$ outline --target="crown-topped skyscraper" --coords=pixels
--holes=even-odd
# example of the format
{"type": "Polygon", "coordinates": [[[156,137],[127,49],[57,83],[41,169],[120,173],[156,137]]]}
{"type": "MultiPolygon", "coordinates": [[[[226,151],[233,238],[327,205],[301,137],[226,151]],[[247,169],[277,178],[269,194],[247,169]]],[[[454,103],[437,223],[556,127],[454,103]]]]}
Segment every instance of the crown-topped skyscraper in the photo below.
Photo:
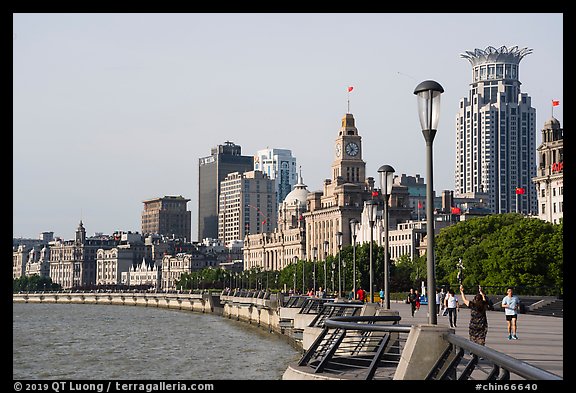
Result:
{"type": "Polygon", "coordinates": [[[483,50],[477,49],[460,54],[472,64],[472,80],[468,96],[460,100],[456,123],[455,193],[457,197],[473,197],[486,194],[487,205],[493,213],[519,212],[525,214],[535,213],[537,198],[531,180],[536,174],[536,110],[531,105],[531,98],[525,93],[521,93],[519,77],[519,63],[527,55],[532,53],[533,49],[503,46],[497,49],[491,46],[483,50]],[[521,188],[525,193],[518,195],[516,190],[521,188]]]}

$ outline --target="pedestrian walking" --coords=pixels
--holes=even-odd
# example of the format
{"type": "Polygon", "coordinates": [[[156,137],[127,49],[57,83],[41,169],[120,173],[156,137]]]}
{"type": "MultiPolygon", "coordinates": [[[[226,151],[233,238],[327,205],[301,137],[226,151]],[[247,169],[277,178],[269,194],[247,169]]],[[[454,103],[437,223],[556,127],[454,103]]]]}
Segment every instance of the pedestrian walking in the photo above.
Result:
{"type": "Polygon", "coordinates": [[[407,297],[407,303],[409,303],[411,307],[411,314],[414,318],[414,316],[416,309],[416,301],[417,295],[412,287],[411,289],[410,287],[410,292],[407,297]]]}
{"type": "Polygon", "coordinates": [[[382,288],[379,292],[380,302],[380,306],[383,307],[384,305],[384,291],[382,288]]]}
{"type": "Polygon", "coordinates": [[[441,292],[439,288],[437,288],[436,291],[435,299],[437,315],[439,316],[441,311],[441,307],[442,301],[441,296],[441,292]]]}
{"type": "Polygon", "coordinates": [[[517,314],[519,307],[520,301],[518,297],[513,294],[513,289],[508,287],[507,291],[507,295],[502,300],[502,307],[505,311],[505,315],[507,323],[508,340],[518,339],[517,334],[517,314]]]}
{"type": "Polygon", "coordinates": [[[419,311],[420,307],[420,303],[421,303],[420,299],[420,295],[418,291],[419,290],[415,290],[416,300],[415,306],[416,312],[419,311]]]}
{"type": "Polygon", "coordinates": [[[466,306],[470,308],[469,335],[469,340],[483,346],[484,347],[488,329],[488,322],[486,312],[488,308],[488,301],[480,286],[479,287],[479,293],[474,296],[473,300],[470,301],[466,298],[463,285],[460,285],[460,292],[462,299],[462,301],[466,306]]]}
{"type": "Polygon", "coordinates": [[[459,305],[458,300],[455,295],[455,290],[449,289],[446,296],[445,303],[446,308],[448,311],[448,315],[450,327],[457,328],[457,314],[459,305]]]}

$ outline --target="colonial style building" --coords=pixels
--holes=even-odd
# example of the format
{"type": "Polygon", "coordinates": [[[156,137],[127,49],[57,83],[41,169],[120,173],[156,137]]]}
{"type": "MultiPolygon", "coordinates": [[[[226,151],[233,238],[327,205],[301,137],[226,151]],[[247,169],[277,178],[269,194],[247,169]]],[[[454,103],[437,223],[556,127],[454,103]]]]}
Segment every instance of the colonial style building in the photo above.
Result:
{"type": "MultiPolygon", "coordinates": [[[[335,255],[338,251],[336,232],[343,232],[342,247],[351,244],[350,220],[354,218],[360,222],[365,200],[375,198],[383,204],[381,197],[374,186],[374,179],[366,176],[365,163],[362,158],[362,139],[355,125],[355,120],[352,114],[348,113],[342,118],[342,124],[334,144],[334,160],[332,164],[332,178],[324,181],[323,190],[309,193],[307,199],[307,211],[303,214],[306,224],[306,255],[311,258],[313,249],[324,250],[324,241],[328,242],[328,255],[335,255]]],[[[411,210],[408,204],[408,192],[405,186],[394,185],[390,199],[389,224],[394,226],[397,221],[403,221],[409,219],[411,210]]]]}
{"type": "Polygon", "coordinates": [[[544,125],[542,132],[542,142],[537,150],[539,159],[539,163],[536,176],[532,179],[538,194],[538,217],[543,220],[556,224],[563,216],[563,131],[558,120],[552,117],[544,125]]]}
{"type": "Polygon", "coordinates": [[[161,267],[154,263],[147,263],[145,258],[143,259],[141,264],[135,266],[133,265],[127,273],[123,273],[126,278],[123,280],[126,285],[133,286],[150,286],[151,289],[161,289],[161,267]]]}
{"type": "Polygon", "coordinates": [[[28,264],[26,262],[25,273],[28,276],[36,275],[41,276],[49,276],[50,266],[50,249],[47,244],[43,244],[39,252],[34,247],[30,252],[28,260],[28,264]]]}
{"type": "Polygon", "coordinates": [[[298,260],[305,259],[305,227],[303,214],[306,210],[308,192],[300,174],[298,182],[280,205],[278,211],[278,222],[277,227],[274,231],[246,236],[244,242],[244,269],[250,269],[254,267],[260,267],[264,270],[279,270],[298,260]]]}
{"type": "Polygon", "coordinates": [[[95,285],[96,281],[96,255],[98,249],[110,249],[114,247],[118,244],[117,240],[112,239],[105,237],[98,237],[86,238],[86,232],[81,220],[76,233],[75,240],[64,241],[60,239],[50,242],[50,277],[53,283],[60,284],[63,289],[95,285]]]}
{"type": "Polygon", "coordinates": [[[336,232],[343,232],[343,245],[350,244],[351,240],[349,222],[353,218],[359,220],[365,199],[369,199],[374,188],[374,181],[372,177],[366,178],[365,162],[362,158],[362,139],[355,125],[355,120],[352,114],[348,113],[342,118],[341,126],[334,144],[334,160],[332,164],[332,177],[324,181],[323,190],[309,193],[307,199],[307,210],[303,215],[306,225],[306,254],[308,259],[312,259],[313,249],[324,250],[324,242],[328,241],[328,254],[335,255],[338,251],[336,232]]]}
{"type": "Polygon", "coordinates": [[[173,256],[171,255],[165,255],[162,260],[161,272],[161,288],[164,290],[176,289],[176,280],[180,280],[182,273],[191,273],[195,271],[201,270],[209,266],[216,267],[218,264],[217,260],[211,258],[207,258],[206,255],[198,251],[194,251],[189,253],[180,253],[173,256]]]}

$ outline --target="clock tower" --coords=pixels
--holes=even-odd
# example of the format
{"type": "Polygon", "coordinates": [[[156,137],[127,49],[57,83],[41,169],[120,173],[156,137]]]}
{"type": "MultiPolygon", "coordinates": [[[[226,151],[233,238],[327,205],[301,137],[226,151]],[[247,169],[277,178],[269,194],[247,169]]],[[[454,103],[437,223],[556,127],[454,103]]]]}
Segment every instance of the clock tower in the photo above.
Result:
{"type": "Polygon", "coordinates": [[[363,184],[365,181],[365,167],[366,163],[362,160],[362,152],[361,137],[358,133],[353,115],[348,112],[342,119],[342,125],[339,131],[339,134],[335,142],[335,148],[334,152],[335,156],[332,166],[332,180],[333,184],[338,184],[337,179],[341,176],[341,182],[357,184],[363,184]]]}

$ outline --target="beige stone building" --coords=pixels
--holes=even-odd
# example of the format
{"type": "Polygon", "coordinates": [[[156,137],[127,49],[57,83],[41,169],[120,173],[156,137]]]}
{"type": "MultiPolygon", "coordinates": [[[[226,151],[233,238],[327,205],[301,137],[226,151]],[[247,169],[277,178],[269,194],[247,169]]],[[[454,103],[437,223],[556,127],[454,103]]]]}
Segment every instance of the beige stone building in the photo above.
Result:
{"type": "Polygon", "coordinates": [[[542,132],[542,142],[537,151],[539,162],[537,170],[537,174],[532,180],[537,191],[538,205],[538,217],[543,220],[554,224],[558,224],[563,216],[563,131],[558,120],[552,117],[544,125],[542,132]]]}
{"type": "Polygon", "coordinates": [[[309,193],[307,200],[307,210],[304,214],[306,233],[306,254],[311,260],[314,246],[318,250],[319,259],[323,259],[324,242],[328,240],[328,255],[335,255],[338,251],[336,232],[343,232],[343,246],[351,244],[350,226],[349,222],[353,218],[359,221],[365,200],[370,199],[374,188],[374,179],[366,176],[365,163],[362,157],[362,139],[355,125],[355,120],[352,114],[348,113],[342,118],[342,123],[334,143],[334,158],[331,168],[331,178],[324,181],[323,190],[309,193]]]}
{"type": "Polygon", "coordinates": [[[277,228],[273,232],[269,232],[251,235],[247,235],[244,240],[244,270],[256,267],[260,267],[264,270],[280,270],[295,261],[305,259],[305,227],[303,214],[306,210],[308,191],[300,173],[298,182],[282,202],[279,207],[277,228]]]}

